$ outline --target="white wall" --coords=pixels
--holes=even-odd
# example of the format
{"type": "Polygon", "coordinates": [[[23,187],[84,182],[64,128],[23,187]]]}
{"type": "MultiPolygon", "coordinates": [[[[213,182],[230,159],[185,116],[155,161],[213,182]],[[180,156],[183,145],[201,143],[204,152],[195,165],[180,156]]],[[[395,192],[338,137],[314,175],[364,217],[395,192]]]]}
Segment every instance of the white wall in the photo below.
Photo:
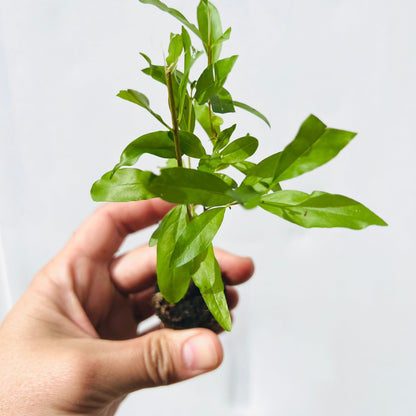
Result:
{"type": "MultiPolygon", "coordinates": [[[[414,381],[416,374],[414,228],[414,209],[416,201],[414,156],[416,149],[413,124],[416,89],[415,17],[416,7],[412,1],[304,0],[232,0],[216,4],[223,14],[224,26],[233,26],[232,38],[224,49],[224,55],[238,53],[240,57],[227,86],[237,100],[246,101],[267,114],[272,122],[272,131],[250,115],[236,114],[242,135],[248,131],[262,142],[258,158],[282,148],[294,135],[299,125],[311,112],[331,126],[360,132],[357,137],[332,163],[285,185],[310,192],[315,189],[345,194],[366,204],[389,222],[389,228],[372,228],[359,232],[344,230],[303,230],[263,212],[233,209],[216,241],[219,246],[255,257],[257,276],[241,289],[241,300],[232,334],[223,336],[227,356],[223,367],[213,374],[175,386],[136,393],[123,405],[119,415],[157,415],[170,410],[172,415],[229,415],[389,416],[415,414],[414,381]]],[[[7,274],[10,296],[15,301],[27,286],[34,273],[58,251],[76,227],[97,205],[89,200],[90,184],[115,163],[123,147],[134,137],[158,127],[145,113],[114,96],[120,89],[135,88],[147,94],[156,109],[166,115],[166,96],[139,69],[144,66],[137,53],[142,50],[159,62],[170,31],[178,30],[175,20],[134,0],[115,1],[81,0],[2,0],[0,7],[0,231],[4,250],[0,277],[7,274]]],[[[196,1],[172,0],[168,3],[193,19],[196,1]]],[[[148,239],[149,231],[131,239],[126,248],[148,239]]],[[[8,292],[2,288],[0,314],[7,310],[8,292]]]]}

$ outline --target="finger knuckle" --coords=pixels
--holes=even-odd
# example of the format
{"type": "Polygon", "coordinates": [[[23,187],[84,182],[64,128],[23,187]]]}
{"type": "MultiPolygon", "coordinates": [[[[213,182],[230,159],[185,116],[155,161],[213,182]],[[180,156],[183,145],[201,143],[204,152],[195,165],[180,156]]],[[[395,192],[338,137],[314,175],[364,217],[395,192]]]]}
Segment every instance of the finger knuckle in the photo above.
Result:
{"type": "Polygon", "coordinates": [[[174,382],[174,369],[173,362],[171,358],[171,348],[168,337],[163,334],[159,334],[159,335],[151,339],[147,346],[145,357],[145,364],[147,373],[149,377],[149,380],[154,386],[170,384],[174,382]]]}

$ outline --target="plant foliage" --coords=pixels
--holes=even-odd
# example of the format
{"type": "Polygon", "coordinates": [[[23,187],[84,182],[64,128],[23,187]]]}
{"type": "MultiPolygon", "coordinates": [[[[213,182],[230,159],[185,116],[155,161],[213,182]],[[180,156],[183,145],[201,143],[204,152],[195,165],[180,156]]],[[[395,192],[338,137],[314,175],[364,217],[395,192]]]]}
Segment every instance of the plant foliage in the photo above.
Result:
{"type": "Polygon", "coordinates": [[[167,214],[151,238],[149,244],[157,246],[157,270],[158,286],[166,300],[176,303],[184,296],[192,279],[200,291],[209,309],[224,329],[232,329],[219,266],[214,254],[212,242],[222,223],[227,208],[238,204],[248,209],[259,207],[281,218],[306,228],[317,227],[343,227],[359,230],[371,225],[387,225],[382,219],[360,203],[344,196],[317,191],[310,194],[293,190],[282,189],[281,182],[297,177],[330,161],[355,137],[356,133],[330,128],[312,114],[304,121],[294,139],[282,150],[257,163],[248,160],[257,150],[258,140],[250,135],[234,138],[236,124],[223,128],[222,114],[235,112],[236,108],[244,110],[259,118],[270,126],[268,119],[252,106],[234,100],[224,86],[237,61],[238,55],[221,58],[222,44],[230,38],[231,28],[223,31],[219,11],[210,1],[201,0],[197,7],[196,24],[191,23],[182,13],[158,0],[138,0],[142,3],[150,4],[171,15],[183,25],[177,34],[171,34],[167,59],[160,65],[154,65],[148,56],[141,52],[148,65],[142,72],[166,86],[171,119],[170,124],[151,108],[149,99],[143,93],[130,89],[120,91],[118,96],[143,108],[162,124],[164,130],[147,133],[135,139],[124,149],[118,163],[93,184],[91,194],[94,201],[127,201],[148,199],[158,197],[178,205],[167,214]],[[132,167],[145,152],[167,160],[166,165],[157,174],[132,167]],[[191,78],[191,70],[195,62],[202,55],[206,56],[206,66],[199,75],[191,78]],[[244,174],[243,180],[238,181],[220,171],[230,167],[244,174]],[[194,130],[197,122],[207,136],[205,146],[194,130]],[[194,46],[188,30],[201,42],[201,51],[194,46]],[[197,214],[197,206],[202,206],[202,213],[197,214]],[[182,159],[187,155],[187,167],[182,159]]]}

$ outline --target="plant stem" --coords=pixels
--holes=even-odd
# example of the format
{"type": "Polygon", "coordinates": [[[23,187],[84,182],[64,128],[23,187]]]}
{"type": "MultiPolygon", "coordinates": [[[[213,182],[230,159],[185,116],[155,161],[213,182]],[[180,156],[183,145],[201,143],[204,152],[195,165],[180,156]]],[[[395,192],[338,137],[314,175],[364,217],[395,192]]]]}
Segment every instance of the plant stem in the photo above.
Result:
{"type": "Polygon", "coordinates": [[[213,123],[212,116],[212,112],[211,101],[209,100],[208,102],[209,116],[211,131],[212,137],[212,141],[214,145],[216,144],[217,140],[217,134],[214,128],[213,123]]]}
{"type": "Polygon", "coordinates": [[[180,145],[179,133],[179,129],[178,122],[176,114],[175,102],[172,83],[172,76],[171,72],[170,67],[165,69],[165,74],[168,91],[168,98],[172,121],[174,141],[175,147],[176,159],[179,167],[183,167],[182,157],[180,145]]]}
{"type": "MultiPolygon", "coordinates": [[[[172,82],[172,75],[170,67],[166,67],[165,70],[165,74],[166,82],[168,90],[168,98],[169,106],[171,114],[173,130],[174,141],[175,147],[175,151],[178,167],[183,167],[182,155],[181,151],[179,133],[179,128],[178,121],[176,113],[175,101],[172,82]]],[[[187,214],[190,222],[193,218],[191,206],[187,204],[187,214]]]]}
{"type": "MultiPolygon", "coordinates": [[[[208,65],[209,67],[212,63],[212,58],[211,37],[211,16],[209,6],[208,9],[208,35],[207,52],[208,65]]],[[[208,102],[209,116],[212,139],[213,143],[215,144],[217,140],[217,135],[213,125],[212,116],[212,110],[211,101],[209,100],[208,102]]]]}

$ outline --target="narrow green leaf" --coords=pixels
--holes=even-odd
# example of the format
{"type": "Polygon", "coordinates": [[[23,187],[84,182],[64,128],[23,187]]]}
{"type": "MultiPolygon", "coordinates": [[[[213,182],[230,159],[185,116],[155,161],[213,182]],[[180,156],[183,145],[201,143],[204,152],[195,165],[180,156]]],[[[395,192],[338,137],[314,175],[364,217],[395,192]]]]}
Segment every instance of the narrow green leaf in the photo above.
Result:
{"type": "Polygon", "coordinates": [[[209,62],[213,63],[217,61],[221,53],[222,43],[215,41],[223,35],[221,22],[219,13],[215,6],[210,2],[205,0],[201,0],[197,8],[197,16],[199,32],[204,45],[204,47],[209,57],[209,62]]]}
{"type": "Polygon", "coordinates": [[[266,117],[261,113],[252,107],[248,105],[237,101],[233,101],[234,106],[245,110],[258,117],[264,121],[269,127],[271,127],[270,123],[266,117]]]}
{"type": "Polygon", "coordinates": [[[244,174],[247,175],[251,168],[252,169],[255,165],[256,167],[255,163],[247,161],[244,161],[240,162],[236,162],[231,164],[231,165],[244,174]]]}
{"type": "Polygon", "coordinates": [[[165,85],[166,85],[166,83],[165,70],[163,66],[153,65],[149,57],[143,53],[141,52],[140,51],[140,55],[146,60],[149,65],[149,67],[142,70],[143,73],[150,76],[157,81],[165,85]]]}
{"type": "Polygon", "coordinates": [[[243,161],[255,153],[257,149],[258,145],[258,140],[251,136],[247,135],[236,140],[230,143],[221,153],[222,158],[222,162],[227,164],[239,162],[243,161]]]}
{"type": "Polygon", "coordinates": [[[159,0],[139,0],[141,3],[153,5],[157,7],[161,10],[168,13],[174,17],[187,27],[195,34],[199,37],[201,37],[201,36],[198,29],[184,17],[182,13],[181,14],[178,10],[171,8],[170,8],[165,4],[159,0]]]}
{"type": "Polygon", "coordinates": [[[178,34],[171,34],[171,37],[168,50],[169,55],[166,59],[167,66],[169,66],[173,64],[174,64],[175,66],[178,61],[183,49],[183,45],[182,36],[178,34]]]}
{"type": "Polygon", "coordinates": [[[214,64],[215,80],[216,83],[218,87],[222,87],[224,84],[236,61],[239,55],[235,55],[228,58],[226,58],[219,60],[214,64]]]}
{"type": "Polygon", "coordinates": [[[109,172],[105,173],[102,178],[95,182],[91,189],[91,196],[94,201],[122,202],[144,200],[153,198],[156,196],[147,189],[150,182],[155,176],[152,172],[139,170],[139,169],[130,168],[118,170],[115,174],[109,172]]]}
{"type": "MultiPolygon", "coordinates": [[[[114,172],[123,166],[131,166],[135,164],[143,154],[147,153],[164,158],[175,158],[176,155],[173,134],[169,131],[158,131],[143,135],[131,142],[123,151],[120,158],[120,162],[114,167],[114,172]]],[[[191,157],[199,158],[205,155],[205,150],[197,136],[191,133],[180,131],[181,152],[191,157]]]]}
{"type": "Polygon", "coordinates": [[[234,201],[231,195],[232,188],[219,178],[212,174],[192,169],[180,168],[168,168],[162,170],[160,175],[153,179],[148,189],[156,195],[169,202],[184,204],[200,204],[208,207],[213,206],[225,205],[234,201]]]}
{"type": "Polygon", "coordinates": [[[183,46],[184,54],[184,74],[188,73],[188,75],[192,64],[192,42],[189,34],[185,28],[186,27],[182,27],[181,32],[183,46]]]}
{"type": "Polygon", "coordinates": [[[216,94],[219,89],[215,83],[214,73],[214,69],[213,65],[209,65],[201,74],[197,81],[196,85],[195,96],[196,101],[201,105],[207,102],[212,95],[216,94]]]}
{"type": "Polygon", "coordinates": [[[232,325],[231,319],[224,291],[224,285],[219,265],[215,257],[212,245],[210,245],[207,250],[198,257],[194,262],[199,264],[192,277],[193,281],[200,291],[208,308],[214,317],[224,330],[231,331],[232,325]]]}
{"type": "Polygon", "coordinates": [[[166,162],[165,166],[160,167],[160,170],[168,168],[177,167],[178,167],[178,163],[176,159],[177,158],[169,158],[171,159],[167,159],[166,162]]]}
{"type": "Polygon", "coordinates": [[[117,96],[121,98],[134,103],[144,108],[148,109],[150,104],[149,99],[143,94],[137,91],[130,89],[128,90],[121,90],[118,94],[117,96]]]}
{"type": "Polygon", "coordinates": [[[149,247],[152,247],[157,245],[161,229],[161,222],[152,234],[149,240],[149,244],[148,242],[149,247]]]}
{"type": "Polygon", "coordinates": [[[214,45],[216,45],[230,39],[231,32],[232,28],[230,26],[219,38],[215,40],[214,45]]]}
{"type": "Polygon", "coordinates": [[[179,97],[179,106],[178,117],[179,123],[181,123],[184,111],[185,103],[187,96],[187,90],[186,90],[189,78],[189,75],[192,64],[191,48],[192,46],[190,37],[188,33],[184,27],[182,27],[182,38],[184,54],[184,75],[181,80],[179,87],[178,93],[179,97]]]}
{"type": "Polygon", "coordinates": [[[151,59],[145,54],[141,52],[139,54],[145,59],[150,66],[152,65],[151,59]]]}
{"type": "MultiPolygon", "coordinates": [[[[181,152],[186,155],[195,158],[199,158],[203,157],[206,153],[205,149],[202,144],[199,138],[194,134],[187,131],[180,131],[179,134],[180,138],[181,152]]],[[[170,131],[168,135],[171,135],[170,131]]],[[[173,141],[173,135],[172,138],[173,141]]]]}
{"type": "Polygon", "coordinates": [[[218,92],[217,94],[212,95],[210,99],[211,101],[212,109],[214,112],[223,114],[226,113],[235,112],[235,108],[234,107],[232,98],[230,94],[225,88],[221,88],[218,92]]]}
{"type": "Polygon", "coordinates": [[[118,93],[117,96],[125,100],[129,101],[138,105],[145,109],[162,124],[170,130],[169,124],[165,123],[161,116],[155,113],[150,107],[149,101],[147,97],[143,94],[137,91],[130,89],[126,90],[123,90],[118,93]]]}
{"type": "Polygon", "coordinates": [[[174,268],[170,266],[169,262],[178,239],[186,227],[188,223],[186,206],[180,205],[171,210],[163,219],[159,227],[157,250],[157,278],[159,289],[166,300],[171,303],[177,303],[185,294],[189,286],[191,276],[192,264],[188,264],[178,268],[174,268]]]}
{"type": "Polygon", "coordinates": [[[234,179],[227,175],[223,173],[221,173],[215,172],[214,175],[218,177],[226,183],[231,187],[233,188],[237,188],[238,184],[237,183],[234,179]]]}
{"type": "Polygon", "coordinates": [[[270,156],[263,160],[253,167],[247,171],[245,180],[243,180],[242,185],[250,187],[254,190],[259,193],[266,193],[272,188],[275,181],[275,177],[276,169],[279,163],[281,152],[279,152],[270,156]]]}
{"type": "Polygon", "coordinates": [[[275,181],[280,181],[290,179],[312,170],[326,163],[337,155],[356,135],[356,133],[329,128],[317,118],[311,114],[302,125],[294,140],[286,146],[282,153],[276,172],[275,181]]]}
{"type": "MultiPolygon", "coordinates": [[[[207,134],[211,140],[213,136],[211,129],[211,124],[209,114],[209,110],[208,105],[200,105],[195,102],[194,101],[195,116],[197,120],[201,126],[207,134]]],[[[216,115],[212,115],[212,126],[217,136],[220,132],[220,127],[223,123],[223,119],[216,115]]]]}
{"type": "Polygon", "coordinates": [[[214,152],[217,152],[227,145],[236,127],[236,123],[230,127],[221,131],[218,135],[213,148],[214,152]]]}
{"type": "Polygon", "coordinates": [[[183,105],[184,103],[182,110],[182,115],[179,121],[180,129],[183,131],[194,132],[195,126],[195,122],[196,120],[194,107],[192,102],[193,100],[188,94],[185,90],[184,95],[185,93],[185,99],[183,105]]]}
{"type": "Polygon", "coordinates": [[[133,166],[143,154],[147,153],[164,158],[175,158],[175,147],[172,139],[167,131],[158,131],[143,135],[131,142],[123,151],[120,157],[120,162],[114,167],[114,172],[122,166],[133,166]]]}
{"type": "MultiPolygon", "coordinates": [[[[180,86],[182,85],[182,88],[185,92],[185,97],[189,96],[186,92],[186,85],[188,80],[182,72],[175,68],[172,72],[172,85],[175,101],[177,114],[179,114],[183,104],[182,99],[182,91],[180,86]]],[[[166,80],[165,67],[163,66],[153,65],[149,57],[142,53],[141,54],[144,58],[148,62],[150,66],[142,70],[143,73],[150,76],[155,80],[166,86],[166,80]]],[[[182,118],[181,123],[181,127],[185,124],[182,118]]],[[[189,131],[194,131],[191,129],[186,129],[189,131]]],[[[166,125],[169,129],[171,128],[166,125]]]]}
{"type": "Polygon", "coordinates": [[[198,165],[198,170],[211,173],[215,172],[219,165],[222,163],[220,155],[214,153],[213,155],[206,155],[201,158],[198,165]]]}
{"type": "Polygon", "coordinates": [[[223,220],[225,212],[225,208],[215,208],[206,211],[196,217],[190,222],[187,225],[183,232],[178,239],[171,257],[170,264],[173,267],[179,267],[191,261],[208,248],[219,229],[223,220]]]}
{"type": "Polygon", "coordinates": [[[226,80],[234,65],[238,57],[237,54],[233,56],[220,60],[208,66],[203,72],[196,83],[195,98],[199,104],[203,104],[209,101],[211,97],[221,92],[226,80]]]}
{"type": "Polygon", "coordinates": [[[317,227],[342,227],[354,229],[362,229],[372,225],[378,225],[383,226],[387,225],[382,219],[360,203],[345,196],[316,191],[310,195],[299,191],[282,190],[262,197],[260,207],[289,221],[306,228],[317,227]]]}
{"type": "Polygon", "coordinates": [[[236,201],[246,209],[251,209],[259,205],[261,201],[262,195],[254,190],[253,188],[245,185],[241,185],[233,190],[233,195],[236,201]]]}
{"type": "Polygon", "coordinates": [[[196,61],[203,53],[202,51],[196,51],[192,46],[191,39],[188,33],[184,27],[182,27],[182,37],[184,53],[184,73],[180,80],[180,84],[178,90],[179,103],[178,110],[178,119],[181,124],[184,120],[188,131],[194,131],[190,127],[192,123],[189,116],[190,116],[189,111],[192,107],[192,100],[187,92],[187,86],[189,82],[189,74],[192,67],[196,61]]]}

